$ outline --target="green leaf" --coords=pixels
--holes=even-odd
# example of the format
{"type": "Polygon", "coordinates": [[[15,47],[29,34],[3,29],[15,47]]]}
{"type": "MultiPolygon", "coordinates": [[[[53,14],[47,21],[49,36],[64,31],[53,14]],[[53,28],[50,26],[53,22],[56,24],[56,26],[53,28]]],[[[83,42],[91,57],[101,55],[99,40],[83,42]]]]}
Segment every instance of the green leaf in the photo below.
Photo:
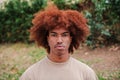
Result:
{"type": "Polygon", "coordinates": [[[110,36],[112,35],[108,32],[110,31],[102,30],[101,34],[108,36],[110,36]]]}

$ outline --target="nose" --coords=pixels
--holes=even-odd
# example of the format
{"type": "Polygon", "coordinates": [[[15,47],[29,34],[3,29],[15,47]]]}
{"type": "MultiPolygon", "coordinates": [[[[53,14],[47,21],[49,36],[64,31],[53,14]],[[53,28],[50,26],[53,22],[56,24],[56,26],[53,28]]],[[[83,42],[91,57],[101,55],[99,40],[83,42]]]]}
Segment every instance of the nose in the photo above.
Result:
{"type": "Polygon", "coordinates": [[[58,36],[57,41],[57,43],[62,43],[63,41],[62,37],[60,36],[58,36]]]}

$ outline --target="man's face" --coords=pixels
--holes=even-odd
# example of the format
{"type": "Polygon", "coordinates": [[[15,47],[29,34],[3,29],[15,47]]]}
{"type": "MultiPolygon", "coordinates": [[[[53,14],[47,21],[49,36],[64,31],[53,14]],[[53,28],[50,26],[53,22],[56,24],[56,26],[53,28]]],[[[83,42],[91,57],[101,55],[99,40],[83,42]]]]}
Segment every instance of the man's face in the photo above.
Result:
{"type": "Polygon", "coordinates": [[[49,30],[49,34],[47,38],[48,39],[48,43],[50,48],[50,53],[53,53],[54,55],[54,53],[58,55],[68,53],[68,50],[71,43],[71,39],[70,32],[64,28],[56,28],[54,29],[50,31],[49,30]]]}

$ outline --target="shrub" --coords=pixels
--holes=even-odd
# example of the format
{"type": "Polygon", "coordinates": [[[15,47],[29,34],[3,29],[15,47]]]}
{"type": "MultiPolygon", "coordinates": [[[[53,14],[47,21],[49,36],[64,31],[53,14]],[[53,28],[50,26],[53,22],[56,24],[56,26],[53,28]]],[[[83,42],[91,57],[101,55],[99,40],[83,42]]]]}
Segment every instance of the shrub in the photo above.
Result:
{"type": "Polygon", "coordinates": [[[118,0],[88,0],[90,1],[95,5],[91,7],[93,8],[89,8],[87,12],[86,10],[86,16],[89,20],[88,24],[90,25],[91,33],[91,34],[88,38],[87,43],[90,43],[91,46],[91,43],[93,47],[101,46],[102,45],[106,45],[118,43],[120,42],[120,37],[119,39],[120,35],[119,37],[120,33],[120,28],[118,23],[120,22],[120,15],[117,13],[120,13],[120,9],[119,11],[120,5],[120,1],[118,0]]]}
{"type": "Polygon", "coordinates": [[[87,39],[86,43],[93,48],[100,46],[111,44],[120,43],[120,29],[119,25],[120,27],[119,21],[120,23],[120,14],[119,16],[120,10],[120,0],[82,0],[84,1],[80,0],[53,0],[54,2],[59,8],[64,9],[74,9],[84,13],[86,17],[88,20],[88,24],[91,32],[88,38],[87,39]],[[74,2],[74,3],[71,2],[75,1],[74,2]],[[69,4],[71,5],[68,5],[69,4]]]}
{"type": "Polygon", "coordinates": [[[31,21],[33,17],[33,14],[39,10],[44,8],[46,6],[46,2],[48,1],[44,0],[34,0],[30,2],[23,0],[24,1],[18,0],[9,0],[9,1],[4,3],[4,9],[2,6],[0,9],[0,15],[1,13],[0,18],[0,43],[5,42],[19,42],[17,41],[25,42],[29,42],[29,31],[28,31],[31,26],[32,26],[31,21]]]}
{"type": "MultiPolygon", "coordinates": [[[[88,20],[88,24],[91,32],[89,36],[86,41],[87,45],[94,47],[101,46],[107,44],[111,44],[120,43],[120,22],[120,14],[119,16],[120,10],[120,0],[51,0],[61,9],[72,9],[77,10],[81,12],[85,13],[85,15],[88,20]]],[[[29,42],[29,28],[32,26],[31,21],[33,17],[33,14],[44,8],[46,6],[47,0],[34,0],[30,2],[28,2],[24,0],[23,1],[19,0],[9,0],[8,2],[4,4],[4,9],[2,6],[0,9],[0,43],[5,42],[19,42],[17,41],[25,42],[29,42]]]]}

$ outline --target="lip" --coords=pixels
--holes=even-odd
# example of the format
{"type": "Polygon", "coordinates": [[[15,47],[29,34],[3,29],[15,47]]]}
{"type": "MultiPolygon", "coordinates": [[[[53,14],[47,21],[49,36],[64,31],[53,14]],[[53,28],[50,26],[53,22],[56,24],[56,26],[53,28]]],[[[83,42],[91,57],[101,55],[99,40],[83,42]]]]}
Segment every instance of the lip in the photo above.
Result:
{"type": "Polygon", "coordinates": [[[56,49],[64,49],[64,46],[55,46],[56,49]]]}

